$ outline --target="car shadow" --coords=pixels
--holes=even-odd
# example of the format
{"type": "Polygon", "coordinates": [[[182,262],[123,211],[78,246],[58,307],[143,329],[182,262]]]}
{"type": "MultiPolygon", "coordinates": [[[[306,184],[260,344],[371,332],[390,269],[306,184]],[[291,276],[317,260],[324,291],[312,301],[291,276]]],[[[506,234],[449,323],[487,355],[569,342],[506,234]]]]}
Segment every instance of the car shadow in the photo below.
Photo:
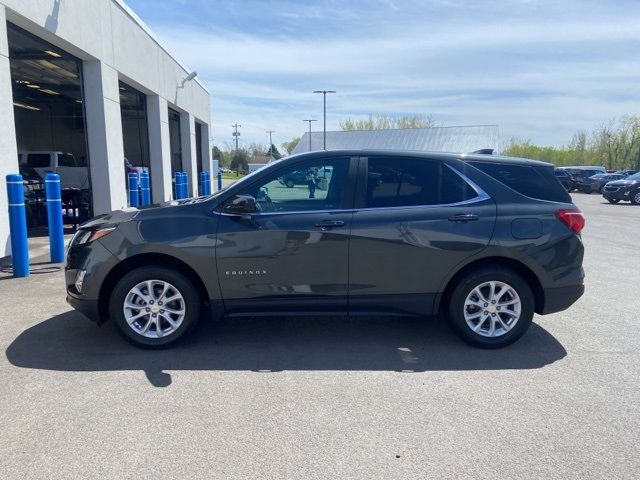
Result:
{"type": "Polygon", "coordinates": [[[144,371],[150,383],[157,387],[165,387],[171,384],[171,375],[165,371],[193,370],[273,372],[290,371],[386,371],[407,372],[518,369],[537,369],[566,357],[566,350],[551,334],[535,323],[527,334],[515,344],[501,350],[485,350],[473,348],[459,341],[442,321],[421,319],[324,317],[320,318],[253,318],[203,322],[181,342],[173,348],[153,351],[141,349],[129,344],[118,335],[111,323],[99,328],[74,311],[69,311],[44,321],[24,331],[7,348],[6,357],[16,367],[61,371],[92,371],[137,370],[144,371]]]}

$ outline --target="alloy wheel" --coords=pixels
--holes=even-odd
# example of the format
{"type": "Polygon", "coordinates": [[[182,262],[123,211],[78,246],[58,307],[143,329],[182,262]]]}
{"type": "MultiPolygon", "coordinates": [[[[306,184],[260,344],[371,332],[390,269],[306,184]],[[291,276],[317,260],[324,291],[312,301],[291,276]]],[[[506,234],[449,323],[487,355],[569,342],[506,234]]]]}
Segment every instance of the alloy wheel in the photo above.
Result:
{"type": "Polygon", "coordinates": [[[476,334],[486,337],[500,337],[513,329],[520,318],[522,305],[519,295],[513,287],[503,282],[497,281],[489,281],[481,284],[472,289],[464,302],[464,317],[468,327],[476,334]]]}
{"type": "Polygon", "coordinates": [[[130,328],[139,335],[149,338],[162,338],[173,334],[180,326],[185,318],[186,308],[185,300],[179,290],[171,283],[161,280],[147,280],[139,283],[129,290],[124,300],[123,309],[125,319],[130,328]]]}

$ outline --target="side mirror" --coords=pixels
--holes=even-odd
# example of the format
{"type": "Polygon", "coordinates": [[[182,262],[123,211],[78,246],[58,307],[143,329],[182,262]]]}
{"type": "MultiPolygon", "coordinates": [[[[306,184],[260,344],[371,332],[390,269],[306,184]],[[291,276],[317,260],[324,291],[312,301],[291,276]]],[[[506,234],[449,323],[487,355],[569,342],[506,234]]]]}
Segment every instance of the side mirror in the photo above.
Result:
{"type": "Polygon", "coordinates": [[[249,195],[235,195],[230,201],[226,203],[223,209],[225,213],[236,215],[249,215],[258,211],[256,200],[253,196],[249,195]]]}

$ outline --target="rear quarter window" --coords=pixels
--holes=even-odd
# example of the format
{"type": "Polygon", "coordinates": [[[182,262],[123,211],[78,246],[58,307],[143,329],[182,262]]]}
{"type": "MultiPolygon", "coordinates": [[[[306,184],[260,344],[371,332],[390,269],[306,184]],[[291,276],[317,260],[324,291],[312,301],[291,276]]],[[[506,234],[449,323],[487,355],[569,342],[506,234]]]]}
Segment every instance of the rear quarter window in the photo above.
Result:
{"type": "Polygon", "coordinates": [[[525,196],[541,200],[568,203],[572,202],[571,198],[555,176],[553,167],[535,166],[518,164],[483,162],[468,162],[472,165],[488,175],[499,181],[508,187],[525,196]]]}

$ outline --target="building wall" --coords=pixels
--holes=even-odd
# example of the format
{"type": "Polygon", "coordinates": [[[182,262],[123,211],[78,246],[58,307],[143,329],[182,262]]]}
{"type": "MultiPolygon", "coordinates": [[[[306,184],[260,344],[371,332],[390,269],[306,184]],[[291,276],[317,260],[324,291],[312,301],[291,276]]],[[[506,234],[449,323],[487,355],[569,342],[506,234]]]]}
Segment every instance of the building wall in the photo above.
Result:
{"type": "MultiPolygon", "coordinates": [[[[148,95],[148,103],[156,106],[157,112],[148,114],[148,121],[154,201],[167,200],[171,195],[170,161],[168,148],[168,126],[165,113],[158,110],[168,106],[180,112],[187,125],[182,126],[182,135],[188,139],[188,152],[183,151],[183,167],[195,179],[193,172],[197,172],[196,148],[193,144],[195,121],[208,127],[210,120],[210,104],[208,91],[196,79],[181,86],[182,80],[191,72],[166,51],[149,30],[122,0],[0,0],[0,132],[0,174],[17,173],[17,163],[10,75],[7,44],[6,21],[11,22],[83,60],[86,118],[95,214],[126,206],[126,196],[123,163],[122,129],[119,113],[118,79],[148,95]]],[[[3,181],[0,190],[0,257],[11,254],[8,248],[8,220],[6,216],[6,193],[3,181]]],[[[206,153],[205,161],[210,162],[207,134],[199,148],[206,153]]]]}

